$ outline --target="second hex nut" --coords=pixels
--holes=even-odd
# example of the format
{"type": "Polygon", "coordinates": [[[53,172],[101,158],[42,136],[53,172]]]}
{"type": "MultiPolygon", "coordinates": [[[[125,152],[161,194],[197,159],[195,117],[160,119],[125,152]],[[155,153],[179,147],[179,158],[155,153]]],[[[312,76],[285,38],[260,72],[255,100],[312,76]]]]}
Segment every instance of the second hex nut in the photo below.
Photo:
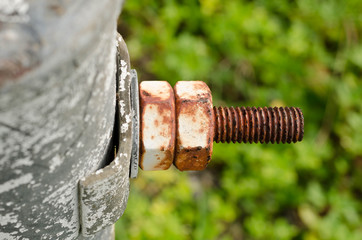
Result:
{"type": "Polygon", "coordinates": [[[214,127],[213,106],[211,92],[208,86],[203,81],[178,81],[174,87],[176,107],[176,150],[175,155],[174,164],[180,171],[191,170],[203,170],[211,160],[212,151],[213,147],[214,127]]]}

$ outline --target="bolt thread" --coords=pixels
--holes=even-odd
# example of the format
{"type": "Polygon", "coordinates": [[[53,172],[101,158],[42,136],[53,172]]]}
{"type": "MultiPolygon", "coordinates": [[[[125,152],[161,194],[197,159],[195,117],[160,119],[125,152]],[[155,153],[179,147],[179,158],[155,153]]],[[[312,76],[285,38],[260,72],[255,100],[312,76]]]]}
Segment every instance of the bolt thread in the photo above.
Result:
{"type": "Polygon", "coordinates": [[[304,120],[302,112],[299,108],[291,107],[276,107],[272,108],[250,107],[213,107],[214,117],[214,141],[217,143],[231,142],[258,143],[294,143],[303,139],[304,131],[304,120]]]}

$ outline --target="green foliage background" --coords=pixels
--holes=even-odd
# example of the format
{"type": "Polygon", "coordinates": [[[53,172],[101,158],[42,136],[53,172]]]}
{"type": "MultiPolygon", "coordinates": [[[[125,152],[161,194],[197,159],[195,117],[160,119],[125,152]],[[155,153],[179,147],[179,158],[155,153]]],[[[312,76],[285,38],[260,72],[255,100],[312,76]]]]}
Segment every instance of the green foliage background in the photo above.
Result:
{"type": "Polygon", "coordinates": [[[362,56],[362,1],[318,1],[314,0],[280,1],[260,0],[256,1],[186,0],[180,1],[128,0],[119,21],[118,31],[125,37],[130,53],[133,67],[137,69],[140,80],[165,79],[172,84],[179,80],[202,80],[208,83],[212,91],[215,105],[233,106],[299,106],[305,115],[305,137],[302,143],[291,145],[229,145],[219,144],[214,146],[213,160],[205,171],[194,173],[180,172],[174,169],[162,172],[140,172],[139,177],[131,182],[131,192],[125,215],[116,223],[116,239],[344,239],[362,240],[362,86],[361,82],[362,56]]]}

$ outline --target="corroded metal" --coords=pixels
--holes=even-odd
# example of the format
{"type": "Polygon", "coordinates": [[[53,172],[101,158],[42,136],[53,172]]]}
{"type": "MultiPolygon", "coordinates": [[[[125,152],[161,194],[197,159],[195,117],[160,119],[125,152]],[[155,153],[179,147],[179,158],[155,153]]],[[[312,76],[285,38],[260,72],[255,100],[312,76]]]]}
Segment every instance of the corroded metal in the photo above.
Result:
{"type": "Polygon", "coordinates": [[[132,121],[133,113],[131,102],[131,85],[130,62],[126,44],[119,34],[117,40],[117,90],[118,94],[117,105],[117,120],[116,125],[120,127],[115,129],[118,133],[118,138],[113,141],[118,146],[115,158],[109,165],[81,179],[79,184],[80,190],[81,223],[83,236],[91,236],[102,229],[115,223],[122,215],[125,210],[127,204],[129,193],[129,183],[130,161],[132,150],[134,135],[139,133],[133,131],[134,122],[132,121]]]}
{"type": "Polygon", "coordinates": [[[220,142],[225,143],[235,142],[264,143],[295,143],[298,141],[302,141],[304,132],[304,120],[302,112],[299,108],[291,107],[276,107],[272,108],[238,107],[214,107],[213,110],[215,122],[214,133],[215,131],[214,140],[216,143],[220,142]]]}
{"type": "Polygon", "coordinates": [[[173,90],[169,83],[164,81],[145,81],[140,84],[140,111],[141,115],[140,148],[140,167],[144,170],[167,170],[172,164],[174,156],[175,142],[175,102],[173,90]]]}
{"type": "MultiPolygon", "coordinates": [[[[180,81],[174,86],[175,102],[176,138],[174,164],[180,171],[191,170],[203,170],[211,160],[213,141],[225,143],[235,142],[254,143],[294,143],[303,139],[304,129],[304,119],[300,108],[290,107],[269,108],[253,107],[213,107],[212,102],[211,91],[205,83],[200,81],[180,81]]],[[[173,138],[172,131],[159,131],[160,128],[154,124],[155,120],[163,119],[159,111],[155,110],[142,117],[143,127],[148,126],[147,133],[153,133],[146,137],[148,142],[148,151],[154,152],[161,148],[158,140],[169,137],[169,140],[173,138]],[[151,148],[152,144],[157,145],[157,148],[151,148]]],[[[154,96],[158,99],[157,95],[163,91],[167,92],[167,96],[171,96],[170,86],[164,82],[154,81],[141,83],[147,91],[141,93],[141,108],[146,109],[145,104],[149,104],[150,100],[144,100],[153,95],[149,92],[155,92],[154,96]]],[[[152,161],[156,162],[155,158],[153,159],[144,154],[141,165],[144,170],[158,170],[155,168],[149,168],[142,166],[143,162],[152,161]]],[[[141,144],[145,135],[141,133],[141,144]]],[[[169,155],[167,159],[171,160],[173,155],[169,155]]],[[[146,150],[141,145],[141,152],[146,150]]]]}
{"type": "Polygon", "coordinates": [[[211,159],[213,145],[214,131],[214,126],[213,109],[211,92],[206,83],[199,81],[178,81],[174,88],[176,104],[176,119],[177,123],[176,136],[176,150],[174,162],[175,166],[181,171],[190,170],[203,170],[207,165],[211,159]]]}

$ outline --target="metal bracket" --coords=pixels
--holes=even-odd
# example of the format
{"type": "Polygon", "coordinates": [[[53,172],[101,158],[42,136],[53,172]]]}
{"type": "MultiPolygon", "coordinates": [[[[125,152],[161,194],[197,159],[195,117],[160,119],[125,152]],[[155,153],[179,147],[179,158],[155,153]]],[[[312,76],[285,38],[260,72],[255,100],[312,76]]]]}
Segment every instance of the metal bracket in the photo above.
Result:
{"type": "Polygon", "coordinates": [[[107,166],[82,179],[79,184],[80,217],[82,228],[82,236],[91,236],[105,227],[113,224],[121,217],[125,210],[129,194],[129,177],[137,177],[137,170],[135,164],[138,166],[138,118],[139,114],[138,105],[138,93],[134,95],[138,90],[137,76],[135,71],[130,71],[130,62],[127,47],[122,37],[118,33],[117,40],[117,72],[116,76],[117,84],[117,109],[116,114],[118,119],[119,127],[118,131],[119,141],[118,151],[114,160],[107,166]],[[133,159],[132,163],[130,164],[131,159],[133,159]]]}
{"type": "Polygon", "coordinates": [[[134,133],[133,136],[132,153],[130,161],[130,178],[136,178],[138,174],[139,158],[139,142],[140,144],[139,137],[140,118],[139,99],[139,94],[138,79],[136,70],[132,69],[131,72],[131,92],[130,90],[131,98],[131,103],[133,114],[133,120],[132,118],[133,127],[132,132],[134,133]]]}

